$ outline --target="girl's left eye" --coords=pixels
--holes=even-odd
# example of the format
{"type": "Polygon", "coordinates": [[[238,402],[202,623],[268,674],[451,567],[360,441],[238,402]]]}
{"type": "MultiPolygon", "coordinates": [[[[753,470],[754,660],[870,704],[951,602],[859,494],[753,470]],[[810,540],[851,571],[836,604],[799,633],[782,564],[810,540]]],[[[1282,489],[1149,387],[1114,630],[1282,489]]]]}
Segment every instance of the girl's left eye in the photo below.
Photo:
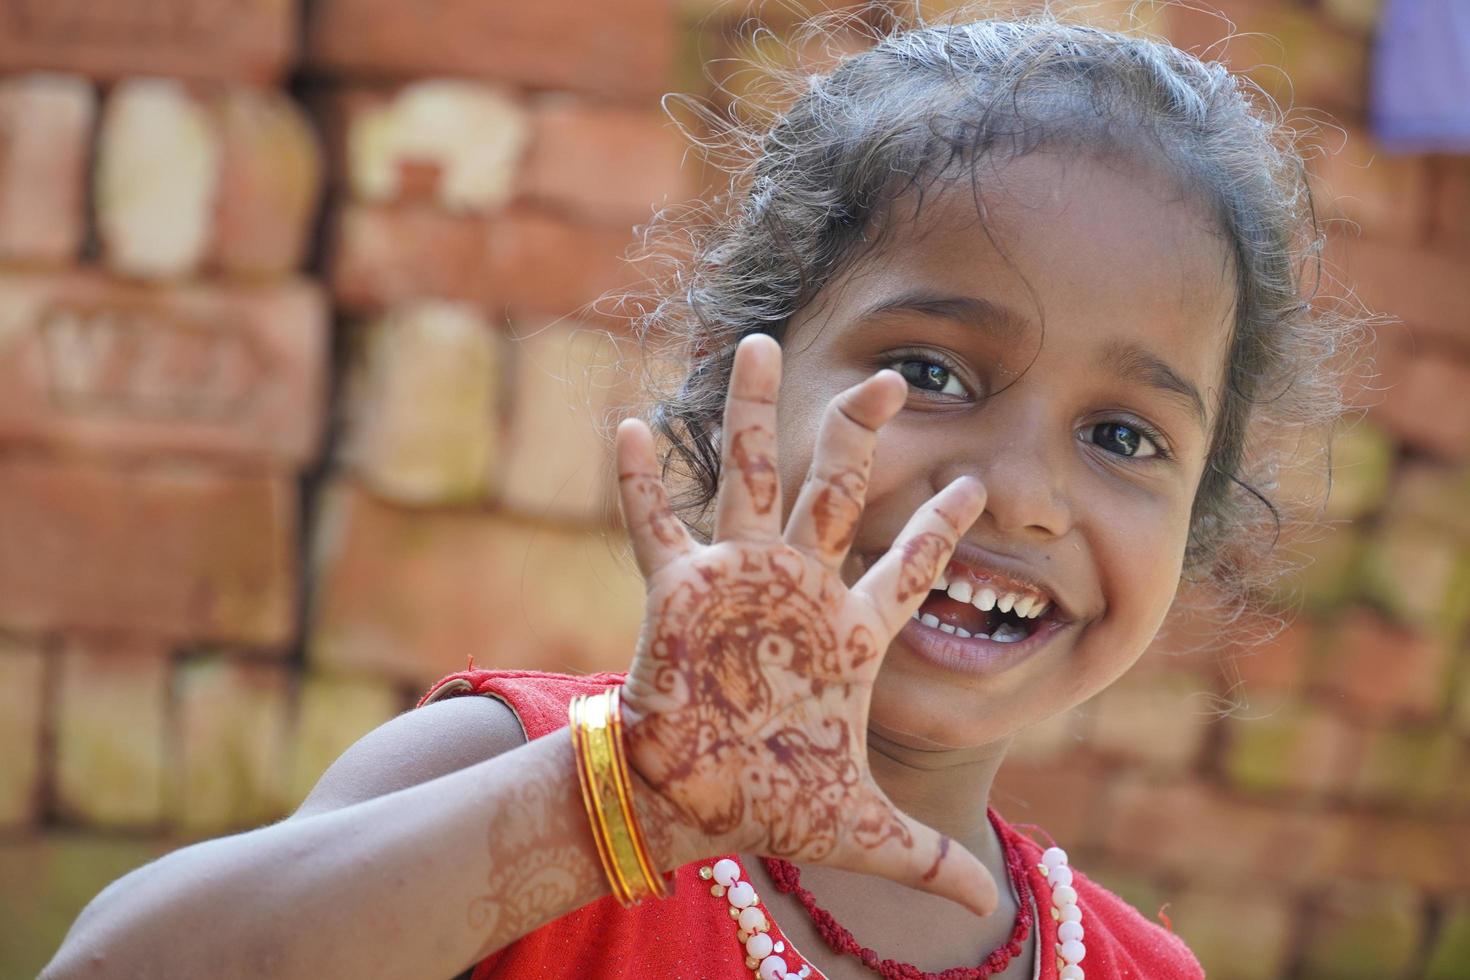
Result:
{"type": "Polygon", "coordinates": [[[1086,439],[1114,454],[1132,458],[1146,458],[1160,455],[1160,448],[1156,439],[1138,427],[1120,422],[1104,422],[1087,427],[1084,431],[1086,439]]]}
{"type": "Polygon", "coordinates": [[[950,369],[943,364],[933,360],[917,358],[909,358],[893,362],[889,366],[900,373],[912,387],[939,394],[958,396],[962,397],[969,394],[950,369]]]}

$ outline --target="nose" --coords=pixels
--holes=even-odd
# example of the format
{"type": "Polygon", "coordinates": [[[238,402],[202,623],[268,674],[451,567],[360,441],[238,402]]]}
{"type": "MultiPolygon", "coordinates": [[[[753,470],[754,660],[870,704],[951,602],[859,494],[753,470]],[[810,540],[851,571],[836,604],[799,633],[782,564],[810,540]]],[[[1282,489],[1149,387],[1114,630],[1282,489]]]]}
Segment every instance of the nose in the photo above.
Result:
{"type": "Polygon", "coordinates": [[[936,487],[942,487],[963,474],[979,477],[987,488],[987,506],[979,521],[1007,535],[1025,537],[1038,542],[1063,536],[1073,527],[1074,517],[1072,494],[1066,480],[1068,457],[1052,425],[1043,418],[1043,407],[1034,412],[982,413],[973,433],[936,471],[936,487]]]}

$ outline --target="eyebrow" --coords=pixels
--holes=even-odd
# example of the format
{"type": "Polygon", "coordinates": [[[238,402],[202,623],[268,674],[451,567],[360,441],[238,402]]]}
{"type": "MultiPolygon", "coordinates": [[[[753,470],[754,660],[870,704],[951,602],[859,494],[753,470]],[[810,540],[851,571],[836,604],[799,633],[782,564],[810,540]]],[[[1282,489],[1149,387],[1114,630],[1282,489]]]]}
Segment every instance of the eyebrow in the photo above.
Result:
{"type": "Polygon", "coordinates": [[[1135,381],[1176,397],[1194,410],[1202,428],[1207,427],[1207,413],[1204,401],[1197,387],[1155,354],[1140,345],[1130,342],[1114,340],[1104,345],[1103,362],[1125,379],[1135,381]]]}
{"type": "MultiPolygon", "coordinates": [[[[1003,304],[980,297],[945,294],[915,290],[878,303],[863,312],[858,319],[866,320],[907,313],[947,320],[977,328],[1002,340],[1017,340],[1035,327],[1026,316],[1003,304]]],[[[1192,410],[1203,428],[1208,427],[1208,415],[1202,395],[1195,385],[1154,353],[1133,342],[1113,340],[1105,345],[1102,362],[1122,377],[1174,396],[1192,410]]]]}
{"type": "Polygon", "coordinates": [[[897,314],[910,313],[947,320],[974,327],[1004,340],[1019,338],[1034,328],[1032,322],[1020,313],[1000,303],[979,297],[941,294],[919,290],[902,294],[874,305],[861,313],[859,319],[875,319],[897,314]]]}

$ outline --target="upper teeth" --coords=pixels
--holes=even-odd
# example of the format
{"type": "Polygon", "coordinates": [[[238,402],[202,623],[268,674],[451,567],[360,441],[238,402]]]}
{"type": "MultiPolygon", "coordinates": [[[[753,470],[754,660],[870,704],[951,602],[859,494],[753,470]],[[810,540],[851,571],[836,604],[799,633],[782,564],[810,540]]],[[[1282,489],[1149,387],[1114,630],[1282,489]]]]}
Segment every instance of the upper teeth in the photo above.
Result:
{"type": "Polygon", "coordinates": [[[949,583],[946,574],[942,573],[935,587],[945,591],[951,599],[972,604],[979,610],[987,612],[997,608],[1002,612],[1010,612],[1022,618],[1037,618],[1050,607],[1047,598],[1017,592],[997,593],[992,587],[985,586],[975,589],[971,582],[961,578],[949,583]]]}

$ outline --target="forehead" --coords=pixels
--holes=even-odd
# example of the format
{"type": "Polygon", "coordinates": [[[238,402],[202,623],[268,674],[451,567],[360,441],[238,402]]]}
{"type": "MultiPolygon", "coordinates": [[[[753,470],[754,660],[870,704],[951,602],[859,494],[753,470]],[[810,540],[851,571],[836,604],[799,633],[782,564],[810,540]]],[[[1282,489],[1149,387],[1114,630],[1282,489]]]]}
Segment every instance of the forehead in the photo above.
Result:
{"type": "Polygon", "coordinates": [[[882,302],[886,296],[922,289],[950,295],[977,296],[1008,306],[1034,322],[1044,322],[1048,338],[1059,340],[1058,329],[1073,341],[1130,340],[1168,354],[1203,387],[1213,387],[1218,379],[1234,306],[1234,273],[1228,243],[1202,199],[1171,175],[1139,163],[1037,151],[996,168],[981,169],[973,184],[967,179],[947,181],[921,197],[911,195],[896,202],[876,248],[858,260],[840,285],[830,312],[838,316],[882,302]]]}

